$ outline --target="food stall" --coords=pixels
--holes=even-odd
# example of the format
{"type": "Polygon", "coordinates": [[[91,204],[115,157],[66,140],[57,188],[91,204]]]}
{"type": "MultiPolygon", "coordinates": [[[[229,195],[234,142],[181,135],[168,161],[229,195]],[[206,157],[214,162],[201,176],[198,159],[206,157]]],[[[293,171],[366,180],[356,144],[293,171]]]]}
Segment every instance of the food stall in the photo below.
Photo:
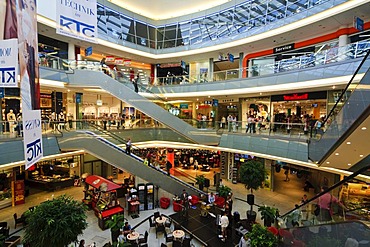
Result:
{"type": "Polygon", "coordinates": [[[364,220],[367,221],[370,219],[370,212],[369,208],[370,202],[370,185],[362,183],[346,183],[342,188],[340,194],[340,199],[344,204],[348,210],[346,214],[346,219],[364,220]]]}
{"type": "Polygon", "coordinates": [[[105,222],[115,214],[124,214],[124,209],[119,205],[119,201],[117,199],[117,189],[121,188],[121,186],[116,184],[113,182],[102,177],[94,175],[89,175],[85,180],[85,184],[84,197],[83,202],[87,205],[94,210],[95,214],[98,218],[98,222],[99,226],[102,230],[106,230],[105,222]]]}

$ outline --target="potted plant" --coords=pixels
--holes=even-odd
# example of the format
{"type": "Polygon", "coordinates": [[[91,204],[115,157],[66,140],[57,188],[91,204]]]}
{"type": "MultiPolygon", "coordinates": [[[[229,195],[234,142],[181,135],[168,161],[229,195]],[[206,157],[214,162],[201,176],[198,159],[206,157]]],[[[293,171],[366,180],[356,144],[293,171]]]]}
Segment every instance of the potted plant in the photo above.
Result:
{"type": "Polygon", "coordinates": [[[111,229],[111,236],[112,242],[116,242],[120,233],[120,229],[124,226],[125,220],[124,215],[122,214],[115,214],[117,215],[113,215],[110,219],[105,222],[106,227],[111,229]]]}
{"type": "Polygon", "coordinates": [[[81,235],[87,226],[86,213],[87,208],[83,203],[75,200],[72,196],[62,195],[50,200],[43,202],[36,207],[33,211],[29,213],[26,227],[25,228],[24,242],[28,243],[32,246],[44,246],[63,247],[67,246],[71,243],[76,242],[79,235],[81,235]]]}
{"type": "Polygon", "coordinates": [[[254,198],[253,191],[258,189],[263,186],[266,176],[266,171],[262,162],[258,160],[249,160],[241,165],[239,170],[240,180],[251,193],[247,195],[247,200],[251,207],[249,211],[247,211],[247,218],[253,221],[257,220],[256,219],[256,212],[253,211],[254,198]]]}
{"type": "Polygon", "coordinates": [[[270,227],[276,218],[278,211],[278,209],[273,207],[265,206],[260,206],[258,210],[261,214],[261,219],[264,220],[264,226],[266,227],[270,227]]]}
{"type": "Polygon", "coordinates": [[[278,246],[278,238],[271,232],[265,227],[264,227],[259,224],[254,224],[251,231],[247,233],[247,236],[250,240],[250,246],[253,247],[262,247],[260,246],[267,247],[274,247],[278,246]]]}
{"type": "Polygon", "coordinates": [[[218,191],[217,189],[219,196],[220,196],[225,198],[225,200],[231,191],[231,188],[227,187],[229,186],[222,185],[220,187],[219,185],[218,191]]]}
{"type": "Polygon", "coordinates": [[[196,183],[199,185],[199,189],[202,190],[203,190],[206,177],[205,179],[204,175],[198,175],[194,178],[196,179],[196,183]]]}

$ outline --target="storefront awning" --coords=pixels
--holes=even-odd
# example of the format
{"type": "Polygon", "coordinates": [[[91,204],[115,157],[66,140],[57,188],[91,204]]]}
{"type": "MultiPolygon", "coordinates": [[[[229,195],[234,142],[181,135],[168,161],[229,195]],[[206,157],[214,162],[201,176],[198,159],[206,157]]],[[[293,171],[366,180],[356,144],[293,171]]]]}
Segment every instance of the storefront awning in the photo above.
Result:
{"type": "Polygon", "coordinates": [[[86,183],[92,186],[97,189],[104,191],[110,191],[115,190],[121,187],[121,186],[114,183],[102,177],[94,175],[89,175],[85,180],[86,183]]]}

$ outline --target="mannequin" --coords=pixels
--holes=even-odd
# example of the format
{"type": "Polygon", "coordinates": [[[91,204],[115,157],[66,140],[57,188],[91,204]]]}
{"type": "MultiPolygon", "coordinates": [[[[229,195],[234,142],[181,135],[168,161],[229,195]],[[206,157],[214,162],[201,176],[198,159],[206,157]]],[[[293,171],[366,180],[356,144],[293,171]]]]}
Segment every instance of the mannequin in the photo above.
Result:
{"type": "Polygon", "coordinates": [[[10,133],[14,133],[15,122],[16,120],[16,116],[13,111],[14,110],[10,109],[8,114],[7,115],[7,120],[9,123],[9,131],[10,133]]]}
{"type": "Polygon", "coordinates": [[[64,129],[65,119],[64,113],[62,112],[60,112],[58,116],[59,124],[59,128],[60,130],[64,129]]]}

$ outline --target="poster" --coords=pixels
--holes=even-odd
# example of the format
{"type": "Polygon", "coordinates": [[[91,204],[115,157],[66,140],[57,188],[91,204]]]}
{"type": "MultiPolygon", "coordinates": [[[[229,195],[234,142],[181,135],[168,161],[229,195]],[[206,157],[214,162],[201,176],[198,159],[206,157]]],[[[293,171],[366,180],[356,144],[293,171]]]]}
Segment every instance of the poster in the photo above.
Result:
{"type": "Polygon", "coordinates": [[[97,43],[97,38],[98,34],[97,29],[97,4],[96,0],[77,0],[73,1],[67,0],[58,0],[56,8],[56,21],[57,25],[56,32],[59,34],[95,43],[97,43]]]}
{"type": "Polygon", "coordinates": [[[18,77],[18,40],[16,39],[8,39],[4,40],[0,40],[0,87],[18,87],[17,79],[18,77]]]}
{"type": "Polygon", "coordinates": [[[24,143],[24,150],[25,162],[26,170],[38,161],[43,157],[42,135],[41,124],[41,110],[28,110],[23,112],[23,121],[24,143]]]}

